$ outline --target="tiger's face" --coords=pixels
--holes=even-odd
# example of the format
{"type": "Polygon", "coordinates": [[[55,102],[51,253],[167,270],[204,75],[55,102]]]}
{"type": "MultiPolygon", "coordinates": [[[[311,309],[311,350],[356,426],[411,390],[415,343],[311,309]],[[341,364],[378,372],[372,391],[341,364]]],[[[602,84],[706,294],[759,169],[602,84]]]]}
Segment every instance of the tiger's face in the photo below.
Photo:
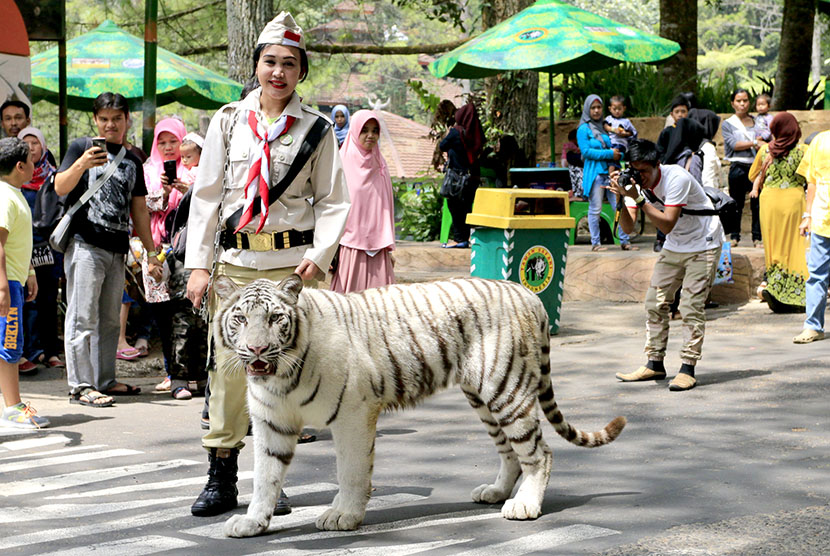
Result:
{"type": "Polygon", "coordinates": [[[265,279],[259,279],[242,288],[225,276],[218,277],[213,285],[222,305],[216,317],[215,328],[216,340],[235,352],[248,376],[267,376],[276,374],[282,361],[290,364],[291,359],[285,352],[294,346],[297,330],[297,301],[303,284],[299,276],[293,275],[278,283],[265,279]]]}

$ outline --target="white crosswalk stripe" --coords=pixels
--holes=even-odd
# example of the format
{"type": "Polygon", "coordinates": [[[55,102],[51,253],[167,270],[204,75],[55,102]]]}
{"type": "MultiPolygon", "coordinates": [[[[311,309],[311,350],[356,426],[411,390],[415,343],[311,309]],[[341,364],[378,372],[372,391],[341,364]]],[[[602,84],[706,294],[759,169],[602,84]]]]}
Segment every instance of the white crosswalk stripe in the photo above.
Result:
{"type": "Polygon", "coordinates": [[[90,451],[107,447],[104,445],[84,445],[45,451],[34,454],[25,454],[6,456],[7,455],[0,456],[0,461],[7,462],[21,460],[35,461],[41,458],[56,456],[83,451],[90,451]]]}
{"type": "MultiPolygon", "coordinates": [[[[178,538],[151,535],[116,541],[97,543],[94,549],[108,556],[143,556],[176,549],[195,547],[198,543],[178,538]]],[[[90,552],[90,547],[86,546],[42,554],[39,556],[88,556],[90,552]]]]}
{"type": "MultiPolygon", "coordinates": [[[[0,538],[0,549],[18,549],[49,556],[78,556],[88,554],[91,548],[111,556],[148,555],[173,551],[180,553],[213,553],[219,545],[223,554],[236,543],[248,553],[288,555],[407,556],[431,551],[476,556],[495,554],[502,556],[522,556],[570,543],[619,534],[614,530],[581,523],[553,528],[548,524],[542,532],[533,522],[527,522],[527,533],[511,534],[511,540],[483,546],[481,532],[501,527],[505,522],[497,508],[485,507],[451,512],[431,511],[428,495],[384,490],[371,496],[367,509],[371,522],[355,531],[316,531],[312,525],[328,507],[338,488],[333,482],[323,482],[285,486],[295,508],[291,514],[273,518],[265,535],[257,540],[242,541],[226,539],[222,532],[225,519],[231,514],[210,519],[192,518],[189,505],[205,480],[202,470],[195,472],[192,467],[205,463],[187,459],[164,459],[152,462],[152,455],[133,449],[110,448],[105,445],[68,446],[75,441],[61,434],[0,442],[0,529],[8,529],[0,538]],[[388,509],[398,506],[418,507],[426,513],[418,517],[393,520],[388,509]],[[120,479],[119,486],[94,485],[120,479]],[[316,496],[317,501],[309,506],[305,496],[316,496]]],[[[250,501],[252,471],[239,472],[239,480],[248,483],[239,499],[239,514],[250,501]]]]}
{"type": "Polygon", "coordinates": [[[38,520],[57,519],[69,519],[111,513],[143,507],[181,502],[191,499],[191,496],[182,496],[147,500],[132,500],[124,502],[112,503],[82,504],[54,504],[31,507],[6,507],[0,508],[0,524],[15,523],[38,520]]]}
{"type": "Polygon", "coordinates": [[[26,470],[55,465],[62,465],[70,463],[82,462],[141,454],[139,451],[128,449],[115,449],[98,452],[65,455],[42,459],[32,460],[18,461],[14,463],[0,463],[0,473],[9,473],[15,471],[26,470]]]}
{"type": "Polygon", "coordinates": [[[13,441],[9,441],[0,443],[0,453],[7,451],[17,451],[57,444],[65,444],[71,441],[68,437],[61,435],[50,435],[43,437],[13,441]]]}
{"type": "Polygon", "coordinates": [[[154,472],[186,466],[197,465],[202,463],[193,460],[175,459],[166,461],[145,463],[92,471],[84,471],[16,482],[0,490],[0,496],[6,497],[31,494],[114,479],[132,476],[138,474],[154,472]]]}

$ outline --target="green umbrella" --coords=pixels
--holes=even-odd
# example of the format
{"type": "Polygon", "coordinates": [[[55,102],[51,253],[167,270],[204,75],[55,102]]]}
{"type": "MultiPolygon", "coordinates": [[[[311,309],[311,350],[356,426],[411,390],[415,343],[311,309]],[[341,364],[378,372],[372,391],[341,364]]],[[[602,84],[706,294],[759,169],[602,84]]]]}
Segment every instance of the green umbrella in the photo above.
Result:
{"type": "MultiPolygon", "coordinates": [[[[127,96],[133,109],[140,110],[143,96],[144,64],[144,40],[122,31],[113,21],[107,20],[91,32],[67,41],[67,92],[69,109],[90,110],[92,99],[103,92],[112,91],[127,96]]],[[[157,84],[157,106],[177,102],[194,108],[213,109],[239,98],[242,85],[164,49],[158,47],[157,84]]],[[[55,47],[31,58],[32,85],[33,101],[45,100],[58,103],[58,48],[55,47]]]]}
{"type": "Polygon", "coordinates": [[[675,42],[645,33],[636,28],[621,24],[557,0],[538,0],[536,3],[486,31],[431,63],[429,69],[436,77],[481,78],[509,70],[533,70],[551,73],[579,73],[604,69],[623,62],[654,62],[668,58],[680,50],[680,46],[675,42]]]}

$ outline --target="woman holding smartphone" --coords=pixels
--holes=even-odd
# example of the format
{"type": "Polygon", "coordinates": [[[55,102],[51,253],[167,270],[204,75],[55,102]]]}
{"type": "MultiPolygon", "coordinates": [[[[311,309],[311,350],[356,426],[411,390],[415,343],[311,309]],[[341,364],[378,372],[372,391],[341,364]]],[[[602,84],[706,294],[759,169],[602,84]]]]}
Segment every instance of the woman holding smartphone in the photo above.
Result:
{"type": "MultiPolygon", "coordinates": [[[[147,204],[150,214],[150,225],[155,250],[164,254],[164,243],[168,241],[165,228],[165,218],[176,209],[187,186],[178,179],[184,173],[184,167],[181,161],[180,144],[186,133],[185,124],[180,119],[168,117],[159,121],[154,130],[154,139],[149,159],[144,163],[144,172],[147,189],[147,204]]],[[[146,257],[142,262],[145,291],[145,298],[160,335],[166,373],[170,375],[173,352],[173,310],[168,281],[169,271],[165,271],[163,280],[157,280],[148,275],[146,257]]]]}
{"type": "MultiPolygon", "coordinates": [[[[241,287],[261,277],[278,281],[296,272],[312,288],[329,267],[344,229],[349,209],[349,196],[331,120],[302,103],[294,88],[309,74],[303,31],[288,12],[281,12],[260,34],[253,57],[255,88],[243,99],[225,106],[213,116],[206,137],[190,205],[185,267],[192,270],[187,287],[188,298],[199,308],[208,289],[211,274],[227,276],[241,287]],[[261,193],[274,186],[288,173],[306,140],[317,145],[278,199],[261,193]],[[252,166],[266,169],[250,172],[252,166]],[[256,215],[253,206],[262,207],[256,215]]],[[[210,373],[209,432],[202,438],[210,462],[209,482],[190,510],[197,516],[217,515],[237,507],[237,458],[249,425],[246,397],[246,373],[234,372],[235,354],[220,342],[215,344],[215,370],[210,373]]],[[[284,497],[275,507],[275,516],[291,511],[284,497]]],[[[207,306],[212,317],[217,301],[211,296],[207,306]]]]}

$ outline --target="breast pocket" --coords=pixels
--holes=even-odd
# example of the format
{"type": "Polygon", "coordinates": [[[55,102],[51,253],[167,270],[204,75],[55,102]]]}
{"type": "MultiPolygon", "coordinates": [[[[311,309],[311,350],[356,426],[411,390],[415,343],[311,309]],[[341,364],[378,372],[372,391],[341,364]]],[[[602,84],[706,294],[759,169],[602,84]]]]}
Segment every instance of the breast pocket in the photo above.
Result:
{"type": "Polygon", "coordinates": [[[230,174],[227,186],[230,189],[242,189],[246,184],[250,166],[249,159],[249,143],[242,138],[233,136],[229,153],[230,174]]]}
{"type": "MultiPolygon", "coordinates": [[[[295,140],[295,144],[287,146],[281,145],[275,148],[272,145],[272,178],[275,184],[284,178],[289,172],[299,150],[299,142],[295,140]]],[[[302,166],[283,195],[289,198],[302,198],[311,196],[311,189],[309,185],[309,179],[311,172],[311,164],[310,161],[302,166]]]]}

